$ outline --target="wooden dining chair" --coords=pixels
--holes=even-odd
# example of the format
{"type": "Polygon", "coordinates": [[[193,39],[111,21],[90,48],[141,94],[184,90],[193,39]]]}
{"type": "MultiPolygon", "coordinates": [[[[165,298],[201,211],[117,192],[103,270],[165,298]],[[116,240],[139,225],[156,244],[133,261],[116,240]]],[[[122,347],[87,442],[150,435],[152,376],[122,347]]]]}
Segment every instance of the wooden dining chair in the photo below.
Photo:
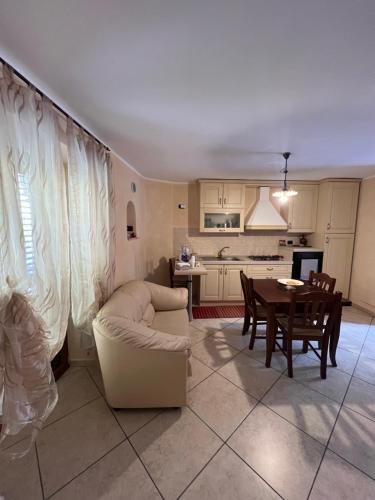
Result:
{"type": "Polygon", "coordinates": [[[170,258],[169,261],[169,267],[170,283],[170,287],[173,288],[183,287],[187,288],[188,284],[186,277],[182,275],[176,276],[174,275],[175,263],[176,259],[174,258],[170,258]]]}
{"type": "Polygon", "coordinates": [[[293,340],[301,340],[309,345],[320,360],[321,360],[320,373],[322,379],[326,379],[327,358],[329,339],[335,327],[336,322],[340,320],[339,317],[340,303],[342,298],[342,294],[338,292],[334,294],[323,291],[308,291],[304,293],[292,293],[292,296],[289,308],[289,312],[287,316],[277,318],[277,323],[284,336],[286,349],[279,347],[286,356],[288,363],[288,376],[293,378],[292,349],[292,344],[293,340]],[[321,341],[321,350],[320,354],[310,342],[313,341],[321,341]],[[303,313],[297,313],[297,305],[303,305],[303,313]],[[325,324],[325,317],[328,314],[328,319],[325,324]]]}
{"type": "MultiPolygon", "coordinates": [[[[308,283],[326,292],[333,293],[336,283],[336,279],[331,277],[325,273],[317,273],[313,271],[310,271],[308,283]]],[[[303,347],[302,352],[307,354],[308,350],[308,345],[307,341],[303,341],[303,347]]],[[[321,340],[318,344],[319,349],[321,349],[321,340]]]]}
{"type": "Polygon", "coordinates": [[[310,271],[309,278],[309,284],[317,287],[324,291],[331,293],[335,292],[334,291],[335,285],[336,283],[336,279],[329,276],[328,274],[324,273],[315,273],[314,271],[310,271]]]}
{"type": "Polygon", "coordinates": [[[257,324],[267,324],[267,314],[264,308],[256,302],[254,293],[253,280],[252,278],[248,278],[243,271],[240,271],[241,284],[245,302],[245,311],[242,335],[245,335],[248,331],[250,326],[252,326],[251,334],[250,338],[249,349],[253,349],[255,338],[260,338],[265,339],[265,336],[257,336],[256,334],[257,324]]]}

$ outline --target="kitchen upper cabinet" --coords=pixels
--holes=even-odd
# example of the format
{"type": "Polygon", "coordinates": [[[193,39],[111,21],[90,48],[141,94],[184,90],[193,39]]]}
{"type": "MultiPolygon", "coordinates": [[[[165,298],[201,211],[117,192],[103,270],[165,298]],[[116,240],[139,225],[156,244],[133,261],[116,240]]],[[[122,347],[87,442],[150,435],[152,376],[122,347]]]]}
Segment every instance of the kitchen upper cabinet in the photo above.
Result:
{"type": "Polygon", "coordinates": [[[205,265],[206,270],[207,274],[201,276],[200,295],[200,301],[218,301],[222,300],[223,290],[223,265],[205,265]]]}
{"type": "Polygon", "coordinates": [[[323,271],[336,279],[336,283],[335,290],[343,292],[343,297],[348,298],[349,296],[349,289],[352,261],[354,238],[354,234],[330,234],[325,236],[324,241],[323,271]]]}
{"type": "Polygon", "coordinates": [[[245,204],[245,185],[238,183],[239,184],[233,183],[224,183],[223,188],[223,208],[231,208],[235,209],[243,208],[245,204]]]}
{"type": "Polygon", "coordinates": [[[218,232],[235,233],[244,232],[244,213],[243,209],[228,209],[202,208],[200,212],[200,232],[206,232],[216,233],[218,232]]]}
{"type": "Polygon", "coordinates": [[[201,208],[229,208],[240,209],[244,208],[245,200],[245,184],[237,183],[207,182],[200,182],[200,204],[201,208]]]}
{"type": "Polygon", "coordinates": [[[317,227],[317,231],[330,234],[335,233],[354,233],[355,229],[359,191],[359,182],[330,182],[321,183],[319,190],[318,208],[317,227]]]}
{"type": "Polygon", "coordinates": [[[243,299],[242,289],[240,277],[240,272],[244,270],[244,266],[230,265],[224,265],[223,268],[224,281],[223,288],[223,301],[242,301],[243,299]]]}
{"type": "Polygon", "coordinates": [[[311,233],[315,231],[317,213],[318,193],[318,185],[296,185],[290,187],[299,193],[297,195],[290,198],[287,202],[284,210],[287,210],[287,216],[288,232],[293,233],[311,233]]]}
{"type": "Polygon", "coordinates": [[[222,208],[223,194],[223,184],[215,182],[209,183],[200,183],[200,203],[201,207],[214,208],[222,208]]]}

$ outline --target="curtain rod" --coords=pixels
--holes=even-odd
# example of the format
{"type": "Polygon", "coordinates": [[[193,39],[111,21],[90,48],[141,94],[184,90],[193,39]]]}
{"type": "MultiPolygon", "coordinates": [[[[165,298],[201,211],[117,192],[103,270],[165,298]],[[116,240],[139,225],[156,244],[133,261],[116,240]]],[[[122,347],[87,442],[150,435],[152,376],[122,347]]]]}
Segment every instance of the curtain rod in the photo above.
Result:
{"type": "Polygon", "coordinates": [[[36,91],[40,95],[50,100],[55,108],[67,118],[71,120],[74,124],[83,130],[88,135],[101,145],[108,151],[111,149],[108,147],[101,141],[90,132],[77,121],[62,108],[58,105],[43,92],[37,87],[29,80],[19,72],[11,65],[0,56],[0,62],[7,67],[19,78],[30,87],[36,91]]]}

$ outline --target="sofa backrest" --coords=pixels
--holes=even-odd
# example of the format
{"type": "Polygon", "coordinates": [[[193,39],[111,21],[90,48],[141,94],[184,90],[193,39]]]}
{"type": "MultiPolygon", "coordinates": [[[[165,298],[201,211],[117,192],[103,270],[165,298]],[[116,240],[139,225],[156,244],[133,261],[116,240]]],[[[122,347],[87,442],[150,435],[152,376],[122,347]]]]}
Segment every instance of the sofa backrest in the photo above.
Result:
{"type": "Polygon", "coordinates": [[[112,295],[107,302],[101,309],[98,314],[98,318],[105,317],[115,316],[139,323],[139,321],[149,326],[152,322],[155,314],[154,308],[151,303],[151,293],[147,285],[142,281],[133,280],[119,287],[112,295]]]}

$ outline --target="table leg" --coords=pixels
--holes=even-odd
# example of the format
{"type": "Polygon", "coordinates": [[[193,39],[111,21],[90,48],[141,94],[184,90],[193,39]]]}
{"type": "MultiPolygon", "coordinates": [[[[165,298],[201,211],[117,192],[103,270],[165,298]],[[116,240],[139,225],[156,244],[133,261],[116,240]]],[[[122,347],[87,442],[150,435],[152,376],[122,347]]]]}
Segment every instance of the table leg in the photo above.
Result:
{"type": "Polygon", "coordinates": [[[188,274],[187,279],[188,297],[188,311],[189,321],[192,321],[193,319],[192,308],[192,276],[188,274]]]}
{"type": "Polygon", "coordinates": [[[267,317],[266,340],[266,362],[265,366],[270,368],[271,364],[272,352],[273,352],[276,333],[276,324],[275,307],[272,305],[267,305],[267,317]]]}
{"type": "Polygon", "coordinates": [[[341,323],[342,311],[342,306],[340,303],[338,314],[337,322],[330,337],[329,350],[329,354],[332,366],[337,368],[336,356],[336,352],[339,340],[340,334],[341,323]]]}

